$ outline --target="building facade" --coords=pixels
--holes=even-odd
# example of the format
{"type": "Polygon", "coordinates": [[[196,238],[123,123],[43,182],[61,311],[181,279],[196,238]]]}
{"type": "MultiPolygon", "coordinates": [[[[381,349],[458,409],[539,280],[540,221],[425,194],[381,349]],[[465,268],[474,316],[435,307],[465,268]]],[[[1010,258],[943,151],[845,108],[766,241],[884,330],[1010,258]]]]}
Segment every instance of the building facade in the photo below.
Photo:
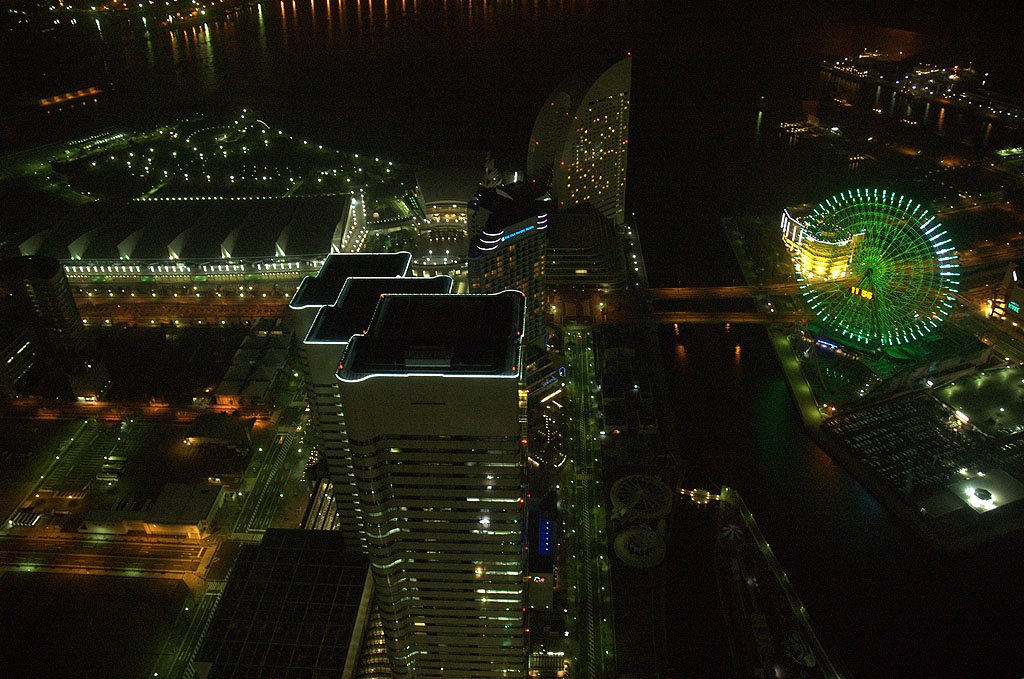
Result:
{"type": "Polygon", "coordinates": [[[352,339],[338,372],[357,485],[363,509],[370,558],[392,671],[399,677],[519,677],[525,672],[524,621],[525,617],[524,552],[525,447],[522,442],[524,399],[519,388],[525,307],[522,293],[509,291],[493,295],[385,295],[367,332],[352,339]]]}
{"type": "Polygon", "coordinates": [[[585,205],[552,215],[546,258],[546,277],[548,286],[552,288],[570,287],[578,289],[593,289],[609,291],[624,288],[627,282],[627,272],[622,240],[615,227],[593,205],[585,205]]]}
{"type": "Polygon", "coordinates": [[[427,278],[352,277],[346,280],[336,302],[320,309],[302,344],[311,386],[310,405],[317,427],[320,450],[325,459],[332,483],[339,527],[351,547],[359,546],[365,552],[366,544],[360,498],[357,491],[351,454],[349,447],[344,409],[340,400],[336,375],[341,358],[352,337],[365,331],[371,321],[380,298],[385,294],[449,294],[454,281],[447,275],[427,278]]]}
{"type": "Polygon", "coordinates": [[[358,496],[355,492],[343,410],[338,396],[336,370],[351,334],[343,337],[344,332],[337,330],[336,314],[324,310],[336,305],[347,282],[354,277],[368,277],[399,280],[409,272],[411,253],[388,254],[329,254],[317,275],[303,280],[289,304],[290,313],[312,419],[321,456],[325,459],[328,475],[331,479],[339,526],[349,549],[365,549],[358,496]]]}
{"type": "Polygon", "coordinates": [[[631,58],[627,57],[603,72],[580,75],[567,80],[554,91],[539,113],[532,131],[527,160],[527,178],[549,188],[559,210],[590,202],[615,225],[625,223],[625,197],[631,77],[631,58]]]}
{"type": "Polygon", "coordinates": [[[545,281],[548,215],[543,213],[504,227],[484,227],[483,233],[471,243],[469,255],[469,277],[470,293],[489,294],[507,290],[518,290],[524,293],[526,298],[526,318],[524,342],[531,347],[543,348],[545,342],[546,296],[545,281]]]}
{"type": "Polygon", "coordinates": [[[783,240],[793,257],[795,269],[808,280],[834,280],[846,277],[853,253],[856,249],[857,241],[864,237],[863,233],[849,234],[813,235],[811,230],[803,222],[800,217],[794,216],[788,208],[783,213],[781,225],[783,240]]]}

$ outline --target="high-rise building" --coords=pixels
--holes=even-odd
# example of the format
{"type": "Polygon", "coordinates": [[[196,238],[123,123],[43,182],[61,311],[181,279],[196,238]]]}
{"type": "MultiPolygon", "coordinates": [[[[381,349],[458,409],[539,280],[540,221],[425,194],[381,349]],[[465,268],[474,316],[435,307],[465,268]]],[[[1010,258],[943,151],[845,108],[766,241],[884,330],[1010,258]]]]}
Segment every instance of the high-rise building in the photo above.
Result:
{"type": "Polygon", "coordinates": [[[625,196],[631,75],[631,59],[627,57],[601,73],[591,73],[570,78],[554,91],[538,115],[531,135],[527,163],[527,175],[530,180],[549,188],[559,211],[589,202],[617,226],[625,222],[625,196]]]}
{"type": "Polygon", "coordinates": [[[352,338],[337,374],[365,523],[370,559],[392,669],[397,677],[521,677],[525,669],[524,630],[524,548],[525,449],[522,440],[525,399],[519,388],[525,304],[521,292],[508,291],[492,295],[384,295],[367,332],[352,338]]]}
{"type": "Polygon", "coordinates": [[[360,546],[365,552],[365,539],[362,514],[354,476],[346,429],[344,410],[339,397],[336,373],[344,351],[352,337],[365,331],[371,321],[380,298],[385,294],[449,294],[454,280],[446,276],[427,278],[350,278],[345,281],[335,303],[321,308],[303,342],[312,392],[310,404],[318,430],[318,443],[332,482],[339,527],[351,547],[360,546]]]}
{"type": "Polygon", "coordinates": [[[67,277],[59,261],[46,256],[20,256],[0,262],[0,286],[8,291],[15,309],[26,319],[30,319],[43,351],[55,357],[76,357],[83,351],[84,327],[73,297],[67,277]]]}
{"type": "MultiPolygon", "coordinates": [[[[363,543],[362,531],[358,528],[358,498],[352,491],[351,467],[344,428],[344,416],[341,410],[337,390],[336,370],[351,334],[339,340],[335,314],[321,314],[323,310],[337,303],[348,280],[353,277],[400,280],[408,273],[412,254],[403,252],[390,254],[334,254],[327,257],[318,274],[304,279],[289,304],[302,371],[318,445],[332,483],[339,524],[343,531],[349,548],[358,549],[363,543]],[[312,342],[307,342],[315,325],[317,329],[312,342]]],[[[372,306],[362,324],[355,332],[364,329],[372,312],[372,306]]]]}
{"type": "Polygon", "coordinates": [[[548,224],[548,213],[540,213],[507,225],[493,214],[480,235],[470,243],[468,264],[470,292],[487,294],[508,290],[519,290],[526,295],[526,308],[525,343],[531,347],[543,348],[545,341],[546,296],[545,281],[545,254],[547,246],[546,232],[548,224]]]}
{"type": "Polygon", "coordinates": [[[405,252],[395,253],[356,253],[328,255],[316,276],[308,276],[302,280],[289,305],[294,324],[293,331],[297,341],[301,343],[305,338],[317,314],[321,308],[335,303],[346,280],[351,277],[404,277],[408,273],[412,258],[411,253],[405,252]]]}

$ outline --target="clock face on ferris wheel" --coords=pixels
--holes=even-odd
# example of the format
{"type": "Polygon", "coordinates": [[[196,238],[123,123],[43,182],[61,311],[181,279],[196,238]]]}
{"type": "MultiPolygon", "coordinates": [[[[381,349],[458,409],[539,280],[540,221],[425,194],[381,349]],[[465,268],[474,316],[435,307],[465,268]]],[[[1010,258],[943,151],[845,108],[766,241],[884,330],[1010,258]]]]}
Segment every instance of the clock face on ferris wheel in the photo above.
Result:
{"type": "Polygon", "coordinates": [[[794,262],[804,298],[822,326],[853,342],[875,348],[905,344],[918,340],[935,330],[951,311],[959,288],[959,266],[957,254],[946,232],[925,207],[901,195],[879,189],[854,189],[832,196],[799,221],[802,227],[801,243],[794,255],[794,262]]]}

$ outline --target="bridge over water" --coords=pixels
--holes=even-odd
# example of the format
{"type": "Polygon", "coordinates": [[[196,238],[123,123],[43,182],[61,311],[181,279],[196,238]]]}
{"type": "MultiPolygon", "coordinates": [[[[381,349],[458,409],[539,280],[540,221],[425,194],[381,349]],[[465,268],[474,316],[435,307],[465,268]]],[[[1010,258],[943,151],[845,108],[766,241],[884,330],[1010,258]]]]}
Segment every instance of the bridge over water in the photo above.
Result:
{"type": "Polygon", "coordinates": [[[768,312],[732,311],[711,312],[695,311],[673,311],[669,312],[654,312],[650,315],[656,323],[663,324],[671,323],[688,324],[714,324],[725,323],[748,324],[760,324],[764,325],[777,323],[788,324],[803,322],[811,318],[810,314],[799,312],[780,312],[772,313],[768,312]]]}
{"type": "MultiPolygon", "coordinates": [[[[761,324],[784,323],[799,323],[807,320],[811,315],[801,311],[780,311],[769,308],[761,310],[669,310],[655,311],[650,314],[657,323],[716,324],[721,323],[761,324]]],[[[763,286],[746,286],[670,287],[652,288],[647,291],[647,298],[655,302],[689,301],[696,302],[706,302],[720,300],[735,300],[771,296],[795,296],[799,294],[799,287],[797,283],[786,283],[763,286]]]]}
{"type": "Polygon", "coordinates": [[[798,283],[787,283],[762,286],[723,286],[701,287],[674,287],[652,288],[647,290],[648,298],[656,300],[704,300],[749,298],[768,295],[796,295],[800,292],[798,283]]]}

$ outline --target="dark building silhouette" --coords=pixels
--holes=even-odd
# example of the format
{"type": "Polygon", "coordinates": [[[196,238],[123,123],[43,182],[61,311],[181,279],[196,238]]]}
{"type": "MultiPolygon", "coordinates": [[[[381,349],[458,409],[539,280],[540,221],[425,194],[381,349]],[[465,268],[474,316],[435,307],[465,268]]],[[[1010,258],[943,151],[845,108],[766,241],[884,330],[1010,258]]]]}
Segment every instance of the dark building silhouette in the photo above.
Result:
{"type": "Polygon", "coordinates": [[[58,260],[43,256],[22,256],[0,261],[0,286],[10,299],[11,313],[31,326],[37,335],[42,352],[69,362],[82,353],[84,342],[84,327],[63,268],[58,260]]]}
{"type": "Polygon", "coordinates": [[[334,531],[290,529],[269,529],[260,544],[244,544],[235,561],[220,602],[195,661],[197,678],[226,679],[245,677],[288,677],[344,679],[355,676],[372,609],[372,582],[368,577],[368,562],[365,557],[345,551],[343,535],[334,531]]]}

